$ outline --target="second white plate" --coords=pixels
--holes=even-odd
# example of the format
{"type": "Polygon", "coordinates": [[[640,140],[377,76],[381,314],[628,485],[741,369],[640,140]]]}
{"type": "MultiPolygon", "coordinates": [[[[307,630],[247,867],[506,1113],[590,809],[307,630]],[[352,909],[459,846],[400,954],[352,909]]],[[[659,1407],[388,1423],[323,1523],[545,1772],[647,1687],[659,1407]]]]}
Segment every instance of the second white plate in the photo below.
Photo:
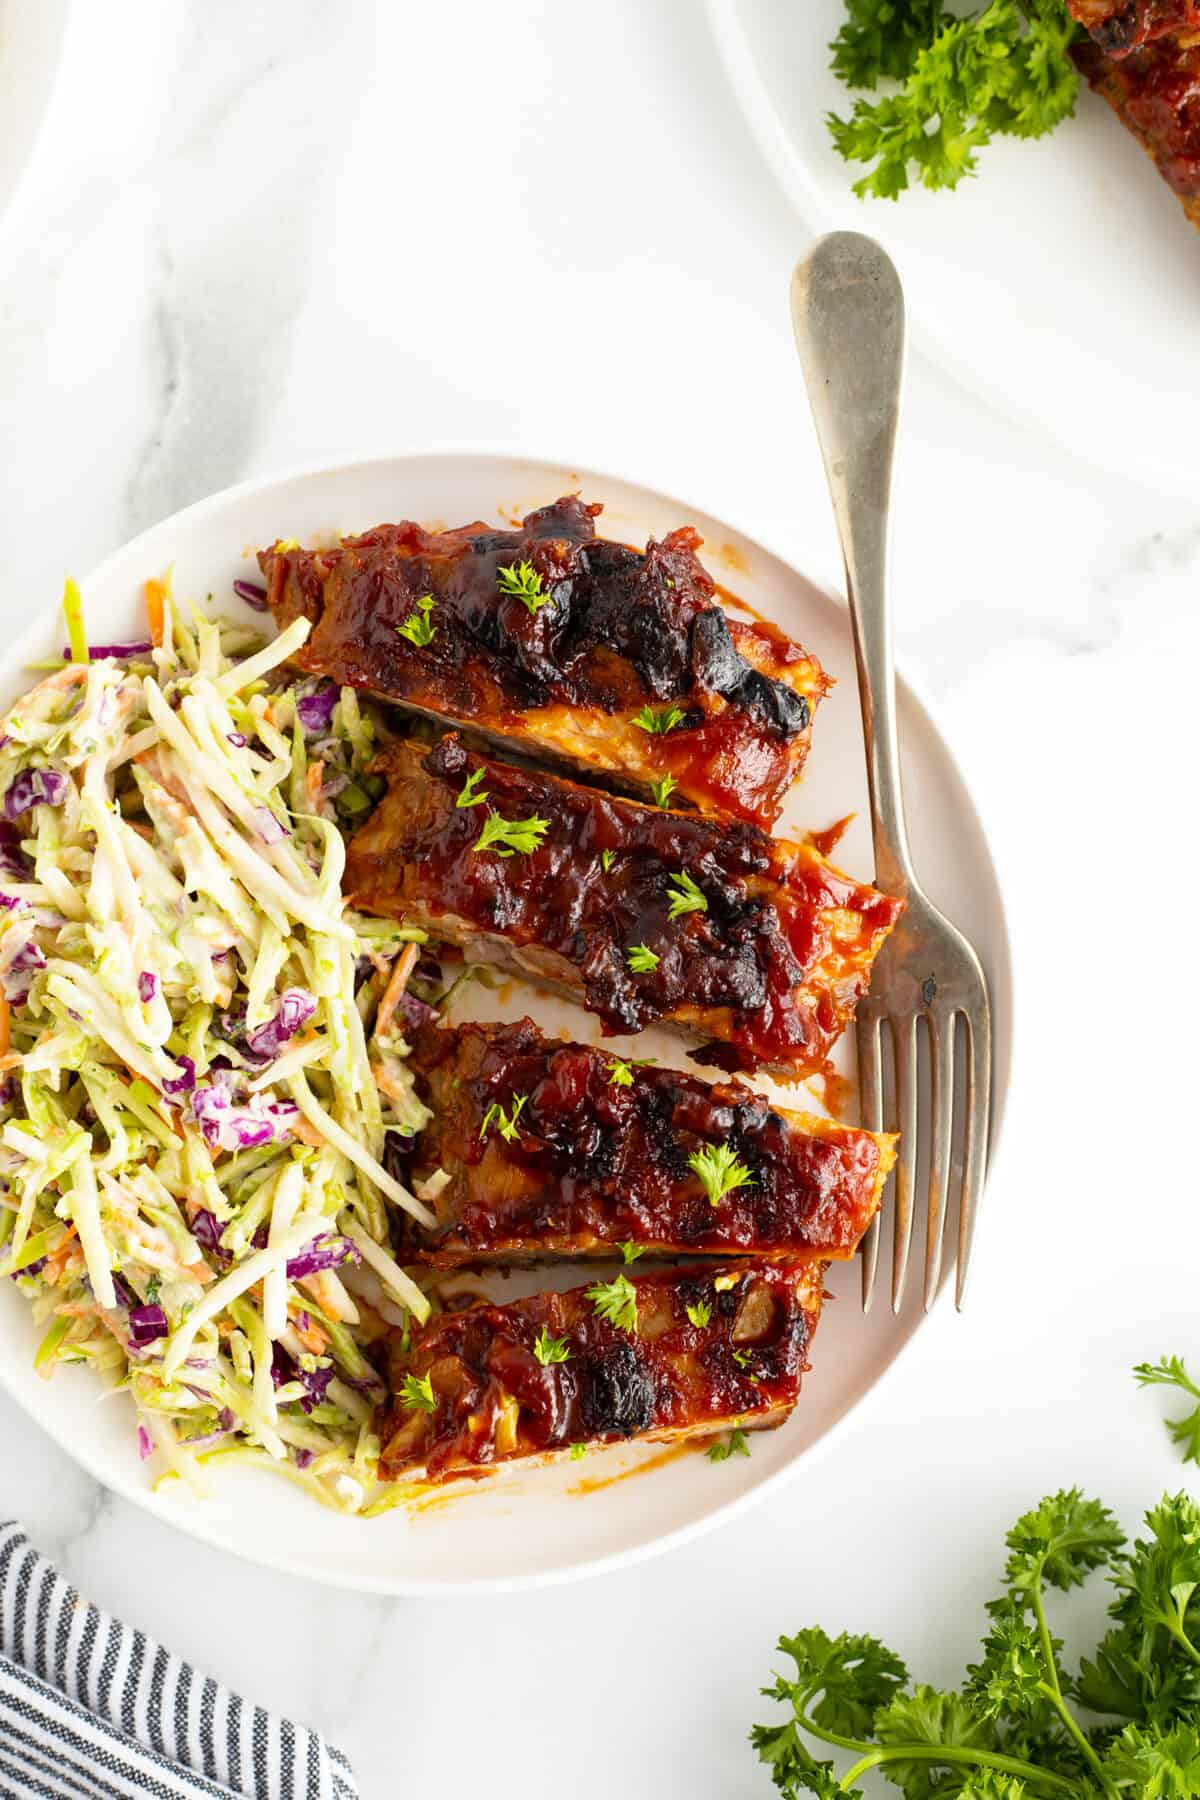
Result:
{"type": "Polygon", "coordinates": [[[1042,141],[997,140],[980,151],[978,176],[949,193],[911,189],[894,202],[856,199],[851,184],[862,171],[836,156],[824,122],[827,112],[847,113],[855,97],[829,73],[828,45],[846,15],[844,0],[707,0],[712,26],[737,97],[774,172],[803,216],[817,229],[852,228],[879,237],[898,265],[922,351],[1003,412],[1088,461],[1145,483],[1192,495],[1196,485],[1195,416],[1200,393],[1200,238],[1148,158],[1100,99],[1082,91],[1076,116],[1042,141]]]}

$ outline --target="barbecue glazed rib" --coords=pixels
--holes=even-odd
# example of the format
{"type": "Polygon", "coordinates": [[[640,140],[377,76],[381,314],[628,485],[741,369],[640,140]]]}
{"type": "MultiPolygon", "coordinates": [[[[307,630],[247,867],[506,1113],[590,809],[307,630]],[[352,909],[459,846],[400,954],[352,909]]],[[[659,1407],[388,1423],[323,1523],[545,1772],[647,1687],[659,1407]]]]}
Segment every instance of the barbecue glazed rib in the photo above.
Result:
{"type": "Polygon", "coordinates": [[[494,1464],[566,1451],[570,1447],[638,1438],[669,1440],[714,1433],[730,1426],[754,1428],[781,1424],[795,1405],[822,1299],[821,1266],[813,1264],[742,1264],[712,1271],[674,1271],[623,1280],[636,1300],[636,1329],[609,1322],[586,1288],[537,1295],[502,1306],[486,1303],[436,1317],[405,1347],[397,1333],[390,1342],[392,1399],[380,1416],[381,1478],[444,1481],[494,1464]],[[544,1357],[566,1351],[565,1360],[539,1360],[538,1343],[544,1357]]]}
{"type": "Polygon", "coordinates": [[[1077,64],[1094,89],[1102,95],[1156,163],[1160,173],[1179,198],[1188,218],[1200,226],[1200,32],[1192,31],[1193,42],[1163,36],[1119,58],[1105,55],[1094,43],[1082,43],[1073,52],[1077,64]]]}
{"type": "Polygon", "coordinates": [[[776,1107],[740,1082],[712,1085],[669,1068],[629,1065],[596,1048],[545,1039],[528,1018],[516,1023],[425,1027],[414,1035],[409,1065],[434,1119],[415,1140],[393,1136],[402,1180],[424,1182],[440,1168],[450,1177],[430,1203],[439,1223],[434,1232],[404,1218],[401,1257],[443,1266],[613,1254],[626,1241],[651,1254],[849,1258],[873,1217],[894,1156],[893,1139],[776,1107]],[[712,1201],[688,1157],[726,1148],[751,1178],[712,1201]]]}
{"type": "Polygon", "coordinates": [[[473,959],[497,961],[564,990],[600,1017],[607,1033],[628,1033],[663,1020],[714,1043],[695,1054],[728,1070],[766,1067],[794,1076],[820,1067],[867,985],[873,959],[903,904],[839,873],[810,845],[771,839],[754,827],[655,809],[474,755],[452,734],[428,752],[414,743],[395,744],[380,762],[389,789],[371,819],[349,842],[344,888],[352,904],[424,927],[441,940],[469,946],[473,959]],[[535,821],[537,848],[477,847],[488,821],[535,821]]]}
{"type": "Polygon", "coordinates": [[[1147,43],[1168,35],[1172,36],[1200,29],[1200,0],[1067,0],[1067,9],[1100,48],[1110,56],[1119,57],[1147,43]]]}
{"type": "Polygon", "coordinates": [[[412,522],[379,527],[328,551],[271,548],[258,556],[280,627],[303,614],[314,626],[298,664],[536,757],[642,795],[668,774],[682,803],[771,825],[807,753],[813,709],[830,684],[819,664],[772,626],[730,621],[714,599],[714,584],[694,554],[702,540],[686,527],[639,552],[595,536],[594,517],[602,510],[570,496],[527,516],[520,530],[501,530],[478,522],[447,532],[428,532],[412,522]],[[520,571],[524,564],[535,579],[528,595],[501,592],[500,571],[520,571]],[[397,629],[412,620],[417,644],[397,629]],[[657,725],[649,731],[632,722],[641,714],[657,725]]]}

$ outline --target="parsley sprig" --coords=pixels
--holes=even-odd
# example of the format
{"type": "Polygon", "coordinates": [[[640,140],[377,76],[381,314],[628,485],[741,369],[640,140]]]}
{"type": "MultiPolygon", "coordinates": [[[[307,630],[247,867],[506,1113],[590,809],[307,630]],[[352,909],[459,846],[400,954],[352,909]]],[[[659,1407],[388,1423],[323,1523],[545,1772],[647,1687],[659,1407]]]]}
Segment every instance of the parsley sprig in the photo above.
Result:
{"type": "MultiPolygon", "coordinates": [[[[525,820],[513,821],[506,820],[496,812],[489,812],[480,835],[472,847],[476,851],[492,849],[501,857],[508,857],[515,853],[530,854],[538,848],[548,828],[548,821],[535,815],[525,820]]],[[[458,801],[463,800],[460,793],[458,801]]]]}
{"type": "Polygon", "coordinates": [[[511,1111],[507,1111],[500,1103],[493,1102],[486,1111],[480,1127],[479,1136],[482,1140],[494,1124],[505,1142],[514,1142],[520,1135],[519,1119],[528,1098],[526,1094],[514,1095],[511,1111]]]}
{"type": "Polygon", "coordinates": [[[397,633],[417,647],[427,647],[435,637],[436,628],[431,621],[434,602],[432,595],[426,594],[416,600],[414,608],[404,620],[396,626],[397,633]]]}
{"type": "Polygon", "coordinates": [[[754,1184],[754,1175],[747,1165],[737,1156],[727,1142],[715,1145],[707,1145],[688,1156],[688,1166],[699,1178],[712,1206],[716,1207],[725,1195],[741,1187],[754,1184]]]}
{"type": "Polygon", "coordinates": [[[404,1377],[400,1387],[399,1397],[400,1403],[406,1410],[425,1412],[431,1414],[436,1410],[436,1399],[433,1392],[430,1373],[420,1377],[410,1373],[404,1377]]]}
{"type": "Polygon", "coordinates": [[[1198,1403],[1185,1417],[1165,1421],[1166,1428],[1173,1442],[1181,1449],[1184,1461],[1200,1463],[1200,1388],[1189,1376],[1182,1359],[1177,1356],[1164,1356],[1157,1364],[1138,1364],[1133,1371],[1139,1386],[1158,1385],[1173,1386],[1198,1403]]]}
{"type": "Polygon", "coordinates": [[[567,1338],[555,1338],[549,1332],[544,1323],[533,1346],[534,1354],[538,1362],[543,1366],[565,1362],[569,1359],[570,1350],[567,1338]]]}
{"type": "Polygon", "coordinates": [[[867,170],[853,186],[856,194],[895,199],[914,179],[930,189],[951,188],[977,171],[977,151],[998,134],[1030,139],[1046,134],[1073,113],[1080,79],[1068,51],[1078,30],[1061,0],[988,0],[964,18],[938,0],[847,0],[847,19],[831,45],[833,70],[848,87],[874,89],[881,78],[901,82],[899,91],[874,100],[858,99],[848,117],[830,114],[826,121],[837,153],[867,170]]]}
{"type": "Polygon", "coordinates": [[[708,912],[708,901],[703,891],[685,870],[669,877],[667,885],[670,895],[668,917],[673,920],[689,912],[708,912]]]}
{"type": "Polygon", "coordinates": [[[499,568],[497,572],[497,586],[502,595],[519,599],[531,614],[536,613],[552,597],[546,592],[542,577],[526,559],[517,564],[499,568]]]}
{"type": "Polygon", "coordinates": [[[591,1300],[598,1315],[606,1321],[630,1333],[636,1333],[638,1324],[637,1291],[632,1282],[622,1273],[618,1273],[610,1283],[596,1284],[586,1290],[586,1297],[591,1300]]]}
{"type": "Polygon", "coordinates": [[[969,1666],[959,1691],[942,1691],[912,1681],[902,1659],[873,1637],[808,1628],[777,1643],[796,1670],[762,1691],[790,1709],[784,1721],[753,1727],[751,1739],[783,1795],[860,1796],[859,1779],[876,1769],[902,1789],[908,1800],[932,1800],[942,1795],[978,1800],[1166,1800],[1200,1791],[1200,1507],[1186,1493],[1166,1497],[1146,1515],[1147,1535],[1127,1548],[1123,1534],[1104,1505],[1072,1488],[1045,1498],[1009,1531],[1003,1593],[988,1605],[989,1624],[979,1661],[969,1666]],[[1103,1568],[1113,1589],[1112,1626],[1076,1675],[1064,1666],[1061,1641],[1051,1631],[1047,1608],[1048,1590],[1070,1591],[1103,1568]],[[854,1759],[843,1775],[810,1748],[813,1739],[854,1759]]]}
{"type": "Polygon", "coordinates": [[[684,711],[677,706],[673,705],[666,709],[656,710],[647,705],[630,721],[633,725],[650,734],[667,734],[681,724],[685,717],[684,711]]]}

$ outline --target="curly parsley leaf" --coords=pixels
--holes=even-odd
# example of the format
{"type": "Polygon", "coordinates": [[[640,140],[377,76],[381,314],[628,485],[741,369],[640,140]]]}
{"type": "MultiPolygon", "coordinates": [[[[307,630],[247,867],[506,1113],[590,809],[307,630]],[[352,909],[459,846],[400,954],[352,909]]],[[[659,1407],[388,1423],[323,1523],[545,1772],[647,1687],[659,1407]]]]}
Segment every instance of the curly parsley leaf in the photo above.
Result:
{"type": "Polygon", "coordinates": [[[434,605],[433,595],[427,594],[416,599],[414,608],[404,620],[396,626],[397,633],[404,637],[416,647],[426,647],[434,639],[436,628],[431,622],[431,615],[434,605]]]}
{"type": "Polygon", "coordinates": [[[861,1789],[846,1790],[839,1783],[832,1762],[815,1760],[801,1738],[795,1722],[789,1721],[778,1727],[754,1725],[749,1737],[761,1761],[769,1767],[774,1785],[789,1800],[798,1800],[799,1795],[811,1793],[824,1800],[862,1800],[861,1789]]]}
{"type": "Polygon", "coordinates": [[[1200,1594],[1200,1506],[1191,1496],[1183,1493],[1165,1497],[1144,1516],[1150,1535],[1136,1540],[1129,1554],[1119,1563],[1113,1578],[1119,1597],[1111,1611],[1124,1622],[1140,1625],[1144,1633],[1161,1629],[1195,1666],[1200,1664],[1200,1594]]]}
{"type": "Polygon", "coordinates": [[[1109,1746],[1102,1764],[1103,1772],[1120,1792],[1135,1795],[1141,1800],[1190,1800],[1200,1792],[1200,1735],[1194,1722],[1180,1722],[1167,1731],[1128,1725],[1109,1746]]]}
{"type": "Polygon", "coordinates": [[[690,912],[708,912],[708,900],[703,891],[687,872],[683,871],[671,876],[667,884],[670,895],[668,915],[671,920],[690,912]]]}
{"type": "MultiPolygon", "coordinates": [[[[1030,1619],[1024,1602],[1007,1596],[988,1605],[992,1621],[983,1643],[983,1659],[967,1668],[969,1691],[980,1715],[986,1718],[1036,1718],[1039,1724],[1048,1723],[1047,1704],[1037,1687],[1045,1672],[1043,1655],[1036,1626],[1030,1619]]],[[[1062,1646],[1052,1639],[1055,1655],[1062,1646]]]]}
{"type": "Polygon", "coordinates": [[[847,87],[875,89],[879,78],[902,80],[910,73],[918,53],[931,44],[946,19],[941,0],[846,0],[847,17],[830,46],[832,71],[847,87]]]}
{"type": "Polygon", "coordinates": [[[725,1438],[719,1439],[710,1446],[706,1453],[708,1460],[717,1463],[727,1460],[734,1455],[750,1456],[750,1447],[745,1434],[741,1429],[735,1429],[725,1438]]]}
{"type": "Polygon", "coordinates": [[[1164,1357],[1156,1364],[1143,1363],[1135,1366],[1133,1372],[1139,1386],[1162,1385],[1173,1386],[1198,1403],[1186,1416],[1164,1422],[1173,1443],[1180,1447],[1184,1461],[1200,1463],[1200,1387],[1189,1377],[1182,1357],[1164,1357]]]}
{"type": "Polygon", "coordinates": [[[859,99],[848,117],[830,114],[826,120],[836,151],[847,160],[864,164],[867,172],[853,184],[856,195],[896,199],[914,179],[930,189],[951,188],[977,171],[977,151],[995,136],[1037,137],[1050,131],[1073,112],[1080,79],[1067,50],[1078,29],[1058,0],[991,0],[981,11],[965,18],[946,18],[931,41],[916,51],[899,92],[873,101],[859,99]]]}
{"type": "Polygon", "coordinates": [[[1005,1539],[1011,1553],[1005,1570],[1005,1586],[1020,1593],[1034,1590],[1042,1580],[1063,1591],[1082,1583],[1090,1572],[1103,1565],[1125,1544],[1124,1534],[1103,1504],[1087,1498],[1076,1488],[1043,1499],[1037,1507],[1022,1515],[1005,1539]]]}
{"type": "Polygon", "coordinates": [[[548,828],[548,821],[535,815],[521,821],[507,821],[494,811],[489,813],[480,835],[472,847],[475,852],[493,848],[500,857],[508,857],[515,853],[530,854],[538,848],[548,828]]]}
{"type": "Polygon", "coordinates": [[[686,1166],[699,1178],[711,1205],[715,1208],[725,1195],[743,1186],[754,1185],[755,1176],[726,1142],[715,1145],[706,1145],[700,1150],[689,1155],[686,1166]]]}
{"type": "Polygon", "coordinates": [[[773,1687],[761,1690],[770,1697],[791,1702],[798,1713],[807,1713],[820,1727],[843,1736],[861,1738],[872,1734],[876,1714],[890,1705],[909,1678],[903,1661],[889,1648],[870,1636],[842,1632],[833,1638],[819,1627],[809,1627],[791,1636],[780,1636],[776,1649],[791,1658],[796,1667],[795,1679],[778,1677],[773,1687]]]}
{"type": "Polygon", "coordinates": [[[651,973],[657,968],[661,958],[644,943],[632,946],[626,952],[627,965],[633,973],[651,973]]]}
{"type": "Polygon", "coordinates": [[[673,705],[666,709],[656,710],[648,706],[643,707],[639,713],[633,717],[631,724],[650,734],[667,734],[683,722],[685,714],[678,706],[673,705]]]}
{"type": "Polygon", "coordinates": [[[488,1108],[482,1121],[479,1133],[480,1139],[484,1139],[493,1124],[506,1142],[514,1142],[520,1137],[519,1117],[529,1097],[524,1094],[513,1096],[511,1111],[506,1110],[499,1102],[493,1102],[488,1108]]]}
{"type": "Polygon", "coordinates": [[[551,597],[545,589],[542,577],[526,559],[517,564],[497,569],[497,588],[502,595],[519,599],[531,614],[536,613],[551,597]]]}
{"type": "MultiPolygon", "coordinates": [[[[874,1736],[888,1749],[961,1750],[993,1751],[996,1747],[995,1729],[964,1696],[940,1691],[918,1683],[910,1691],[898,1694],[874,1718],[874,1736]]],[[[902,1789],[908,1800],[926,1800],[960,1786],[957,1780],[950,1789],[944,1778],[947,1769],[957,1773],[955,1757],[940,1763],[935,1756],[890,1759],[886,1765],[887,1777],[902,1789]]]]}
{"type": "Polygon", "coordinates": [[[414,1374],[409,1374],[404,1377],[399,1394],[400,1403],[406,1410],[421,1411],[432,1414],[436,1408],[436,1399],[433,1392],[430,1373],[419,1377],[414,1374]]]}
{"type": "Polygon", "coordinates": [[[619,1273],[610,1283],[593,1285],[586,1290],[586,1297],[591,1300],[598,1315],[604,1320],[629,1333],[636,1333],[638,1325],[637,1290],[627,1276],[619,1273]]]}
{"type": "Polygon", "coordinates": [[[543,1323],[533,1347],[535,1357],[542,1366],[565,1362],[570,1358],[570,1350],[567,1338],[554,1338],[543,1323]]]}

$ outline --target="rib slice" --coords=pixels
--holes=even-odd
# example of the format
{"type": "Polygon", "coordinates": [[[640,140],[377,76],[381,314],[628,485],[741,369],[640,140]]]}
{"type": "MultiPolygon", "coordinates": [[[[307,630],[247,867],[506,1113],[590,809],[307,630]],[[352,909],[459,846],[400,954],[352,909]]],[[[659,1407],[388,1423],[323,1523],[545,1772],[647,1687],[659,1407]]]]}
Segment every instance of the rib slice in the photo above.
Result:
{"type": "Polygon", "coordinates": [[[873,959],[903,904],[841,874],[811,845],[770,838],[753,826],[660,810],[478,756],[451,734],[429,751],[408,741],[393,746],[380,763],[388,790],[372,817],[350,842],[344,887],[353,904],[424,927],[440,939],[465,946],[474,959],[498,961],[566,991],[599,1016],[608,1034],[634,1032],[656,1021],[669,1022],[703,1041],[696,1057],[729,1070],[765,1067],[793,1077],[820,1067],[868,983],[873,959]],[[480,847],[485,828],[529,822],[528,848],[480,847]]]}
{"type": "Polygon", "coordinates": [[[1161,175],[1176,194],[1190,220],[1200,226],[1200,30],[1193,30],[1189,37],[1161,37],[1118,57],[1109,55],[1092,42],[1082,43],[1072,52],[1081,71],[1153,159],[1161,175]]]}
{"type": "Polygon", "coordinates": [[[1088,33],[1097,46],[1110,56],[1122,56],[1148,42],[1200,29],[1200,0],[1068,0],[1068,11],[1088,33]]]}
{"type": "Polygon", "coordinates": [[[701,541],[693,530],[680,528],[641,552],[595,536],[596,507],[570,496],[527,516],[516,531],[476,523],[435,533],[410,522],[379,527],[323,552],[276,546],[259,554],[272,606],[281,626],[303,615],[314,627],[298,661],[302,666],[546,761],[640,794],[670,775],[680,802],[771,825],[808,752],[813,711],[830,684],[818,662],[771,625],[730,620],[716,600],[714,583],[695,555],[701,541]],[[526,565],[536,580],[527,597],[502,591],[501,576],[526,565]],[[398,629],[412,619],[417,636],[425,636],[424,617],[433,635],[415,644],[398,629]],[[647,731],[633,722],[640,716],[659,728],[647,731]]]}
{"type": "Polygon", "coordinates": [[[579,1446],[635,1439],[672,1440],[714,1433],[729,1427],[757,1428],[780,1425],[796,1403],[822,1299],[821,1265],[764,1263],[623,1277],[636,1303],[636,1322],[612,1323],[583,1286],[564,1293],[543,1293],[502,1306],[487,1303],[435,1317],[407,1346],[398,1333],[390,1341],[390,1378],[394,1398],[380,1415],[381,1477],[438,1482],[520,1459],[541,1458],[579,1446]]]}
{"type": "Polygon", "coordinates": [[[651,1254],[850,1258],[875,1214],[894,1155],[894,1139],[777,1107],[740,1082],[713,1085],[670,1068],[630,1064],[596,1048],[546,1039],[526,1018],[516,1023],[426,1027],[415,1034],[409,1064],[434,1118],[414,1141],[392,1136],[400,1173],[409,1184],[426,1182],[440,1169],[448,1179],[430,1202],[438,1223],[431,1232],[405,1217],[402,1257],[442,1266],[612,1255],[620,1244],[651,1254]],[[688,1158],[727,1154],[748,1178],[712,1200],[688,1158]]]}

